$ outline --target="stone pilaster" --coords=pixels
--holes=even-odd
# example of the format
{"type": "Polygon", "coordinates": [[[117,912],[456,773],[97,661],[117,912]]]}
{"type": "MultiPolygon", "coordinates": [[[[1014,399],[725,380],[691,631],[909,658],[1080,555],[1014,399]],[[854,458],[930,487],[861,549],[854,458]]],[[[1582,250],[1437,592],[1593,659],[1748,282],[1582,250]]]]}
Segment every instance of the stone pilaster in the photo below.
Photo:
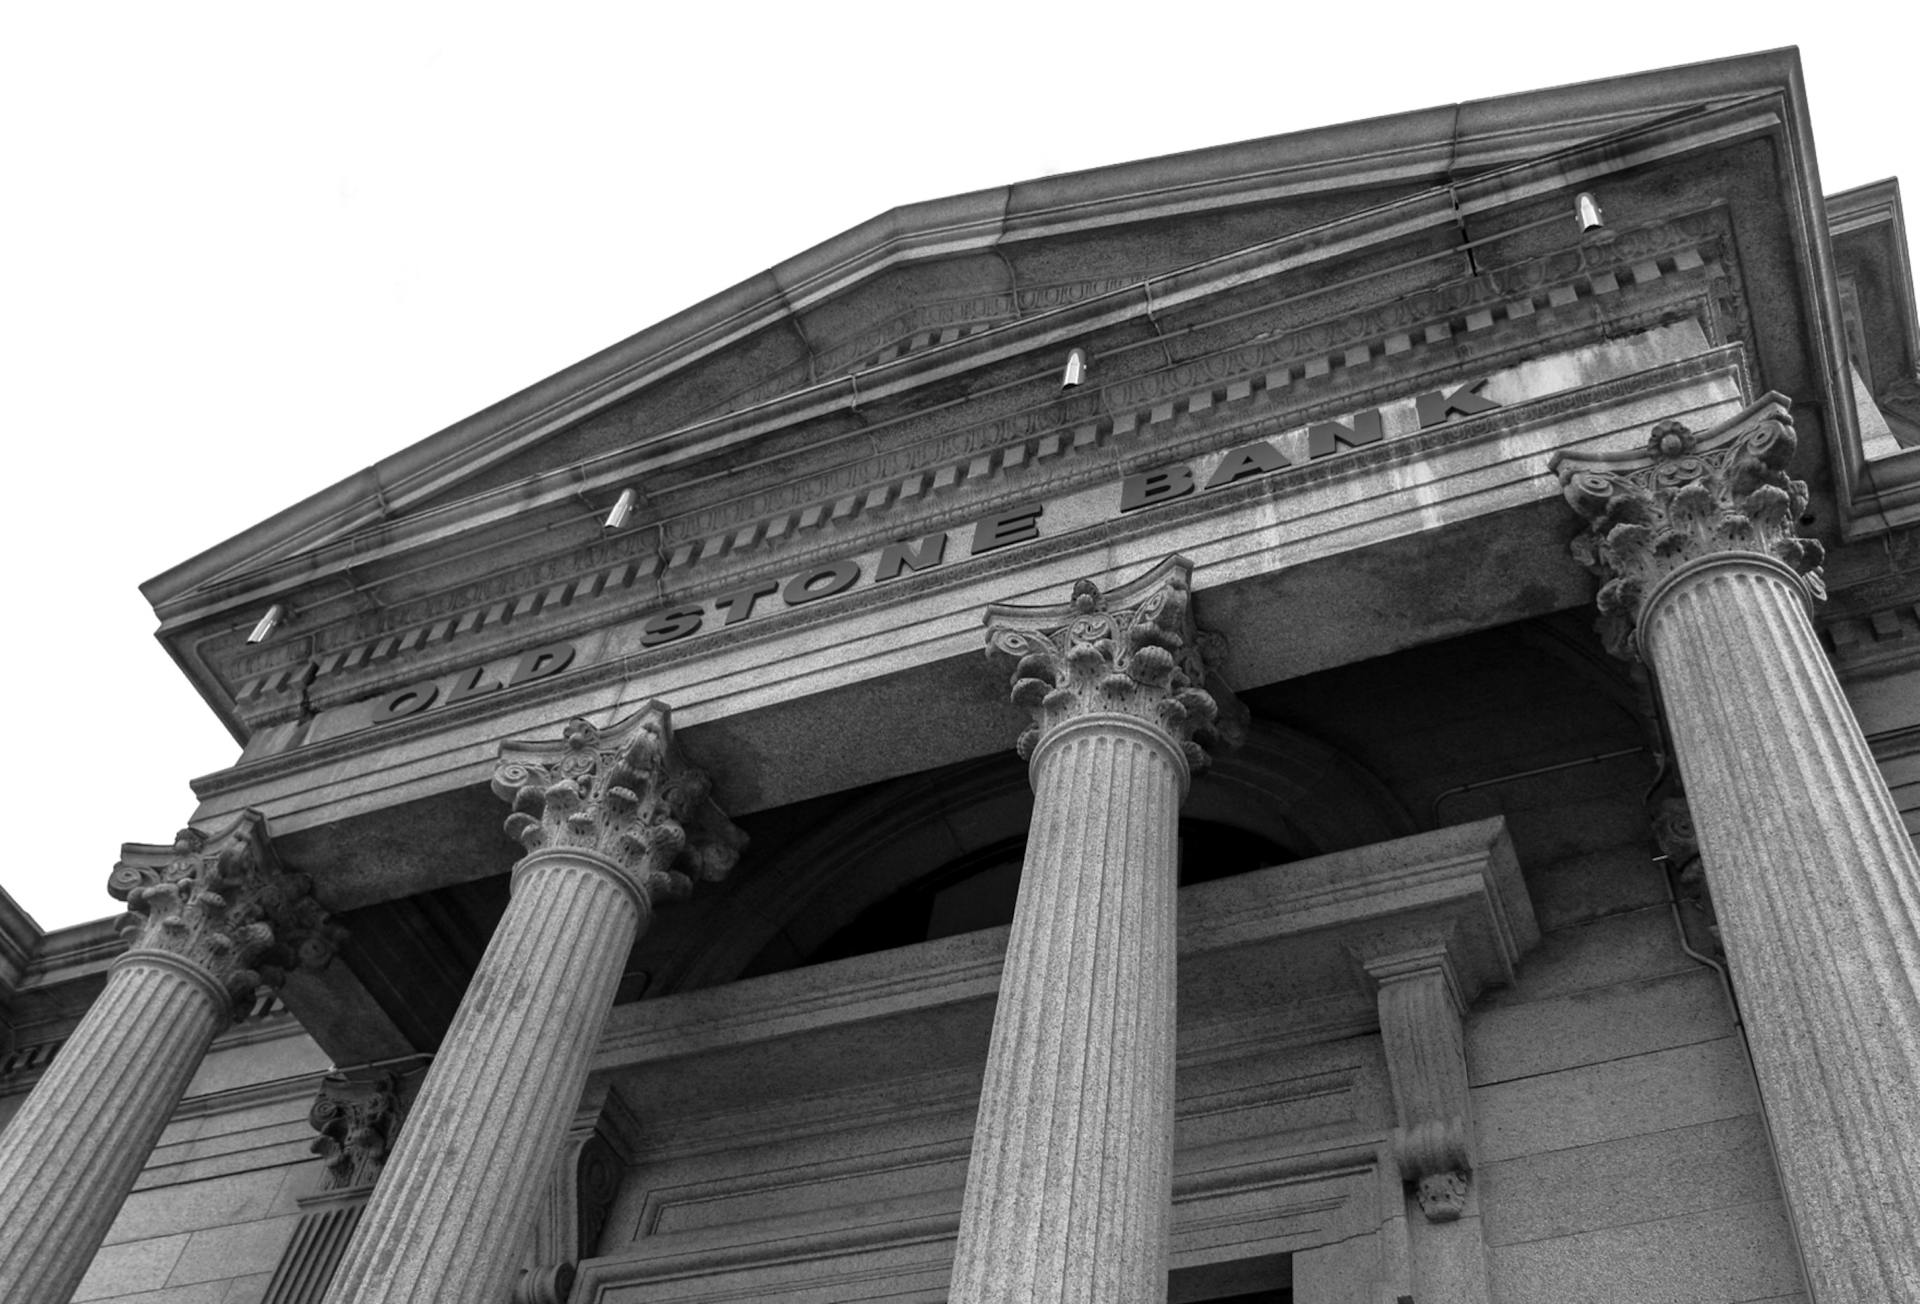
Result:
{"type": "Polygon", "coordinates": [[[120,924],[132,947],[115,962],[103,992],[0,1138],[0,1296],[12,1304],[66,1304],[88,1266],[215,1035],[250,1005],[258,986],[279,983],[292,964],[324,965],[340,935],[309,896],[305,878],[282,871],[272,855],[263,818],[250,811],[212,837],[185,829],[171,847],[127,845],[108,889],[130,907],[120,924]]]}
{"type": "Polygon", "coordinates": [[[1416,1298],[1456,1304],[1485,1304],[1491,1297],[1478,1203],[1473,1197],[1474,1134],[1462,1017],[1464,1009],[1443,938],[1394,938],[1365,949],[1360,962],[1375,982],[1383,1045],[1397,1117],[1392,1150],[1418,1212],[1407,1219],[1416,1298]]]}
{"type": "Polygon", "coordinates": [[[1017,744],[1030,765],[1035,805],[1000,992],[971,1156],[950,1295],[955,1304],[1155,1304],[1164,1298],[1170,1213],[1174,1074],[1175,909],[1178,812],[1217,709],[1206,690],[1189,607],[1188,562],[1176,557],[1109,596],[1083,580],[1065,608],[993,607],[988,614],[990,654],[1015,660],[1012,696],[1034,719],[1017,744]]]}
{"type": "Polygon", "coordinates": [[[1812,627],[1809,603],[1820,595],[1818,543],[1794,536],[1807,491],[1784,473],[1795,447],[1785,399],[1770,395],[1728,423],[1697,435],[1670,421],[1654,427],[1646,453],[1564,457],[1558,467],[1569,501],[1592,526],[1575,551],[1606,577],[1599,600],[1615,646],[1646,658],[1659,686],[1778,1156],[1785,1191],[1818,1304],[1920,1298],[1920,862],[1812,627]]]}
{"type": "Polygon", "coordinates": [[[605,735],[584,720],[572,721],[560,742],[504,745],[492,786],[515,807],[505,827],[529,851],[514,870],[512,899],[475,974],[326,1299],[336,1304],[506,1300],[520,1272],[523,1245],[578,1102],[626,957],[661,895],[683,895],[695,879],[718,879],[734,864],[745,838],[709,799],[707,778],[677,755],[667,707],[655,701],[605,735]]]}

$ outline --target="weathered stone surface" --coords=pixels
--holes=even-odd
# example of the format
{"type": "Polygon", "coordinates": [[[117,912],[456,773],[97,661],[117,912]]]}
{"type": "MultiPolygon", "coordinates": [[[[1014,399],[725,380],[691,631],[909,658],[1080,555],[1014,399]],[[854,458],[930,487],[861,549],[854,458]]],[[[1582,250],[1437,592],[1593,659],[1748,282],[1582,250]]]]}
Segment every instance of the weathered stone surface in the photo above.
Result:
{"type": "Polygon", "coordinates": [[[605,735],[584,720],[571,722],[561,743],[505,747],[494,789],[515,803],[506,830],[530,850],[514,872],[514,896],[486,951],[326,1297],[337,1304],[504,1300],[520,1271],[518,1258],[537,1200],[576,1108],[591,1058],[632,943],[651,915],[656,893],[684,893],[693,878],[714,879],[731,867],[744,838],[708,798],[708,779],[674,750],[668,710],[657,702],[605,735]]]}

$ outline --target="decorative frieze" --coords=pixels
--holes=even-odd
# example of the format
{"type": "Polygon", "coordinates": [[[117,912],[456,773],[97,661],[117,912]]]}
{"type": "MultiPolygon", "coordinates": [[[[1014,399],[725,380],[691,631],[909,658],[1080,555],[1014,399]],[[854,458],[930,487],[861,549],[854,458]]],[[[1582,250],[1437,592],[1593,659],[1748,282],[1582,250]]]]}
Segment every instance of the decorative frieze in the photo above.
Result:
{"type": "Polygon", "coordinates": [[[1722,553],[1755,553],[1778,559],[1803,576],[1816,596],[1825,596],[1820,577],[1823,545],[1796,532],[1809,498],[1806,484],[1785,473],[1797,443],[1784,395],[1769,394],[1711,430],[1695,433],[1676,420],[1654,424],[1644,449],[1612,453],[1562,452],[1552,460],[1567,501],[1589,526],[1571,545],[1576,559],[1604,580],[1598,594],[1599,630],[1609,651],[1624,658],[1637,657],[1636,629],[1645,599],[1680,568],[1702,557],[1722,553]]]}

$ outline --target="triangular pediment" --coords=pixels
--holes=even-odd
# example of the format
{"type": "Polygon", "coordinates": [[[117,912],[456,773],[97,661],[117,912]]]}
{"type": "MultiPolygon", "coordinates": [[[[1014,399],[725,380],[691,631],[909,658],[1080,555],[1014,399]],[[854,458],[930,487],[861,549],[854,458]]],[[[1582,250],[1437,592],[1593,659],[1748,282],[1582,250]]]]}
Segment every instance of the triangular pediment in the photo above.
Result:
{"type": "MultiPolygon", "coordinates": [[[[1033,465],[1089,467],[1133,432],[1227,418],[1236,405],[1288,402],[1364,360],[1388,361],[1409,377],[1454,334],[1506,321],[1514,285],[1564,280],[1574,298],[1596,286],[1689,272],[1729,227],[1710,201],[1625,226],[1630,236],[1586,259],[1566,238],[1568,190],[1734,148],[1754,136],[1798,130],[1792,57],[1776,55],[1402,115],[1082,173],[892,210],[367,470],[146,585],[176,656],[238,733],[287,717],[347,679],[365,685],[488,627],[537,637],[533,617],[606,599],[608,612],[666,600],[695,567],[757,551],[801,560],[955,522],[997,503],[1033,465]],[[1064,393],[1052,373],[1071,347],[1085,347],[1097,363],[1094,383],[1064,393]],[[249,649],[243,630],[274,601],[295,613],[281,639],[249,649]],[[607,532],[600,522],[622,488],[640,494],[633,525],[607,532]],[[1526,236],[1557,221],[1556,239],[1526,236]]],[[[1795,199],[1788,176],[1770,203],[1795,199]]]]}

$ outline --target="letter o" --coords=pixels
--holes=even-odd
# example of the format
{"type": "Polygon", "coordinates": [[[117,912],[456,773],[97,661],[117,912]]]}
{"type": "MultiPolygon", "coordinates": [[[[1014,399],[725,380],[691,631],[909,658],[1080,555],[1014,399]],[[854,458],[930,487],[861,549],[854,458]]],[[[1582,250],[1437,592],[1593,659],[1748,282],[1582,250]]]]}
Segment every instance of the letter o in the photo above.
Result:
{"type": "Polygon", "coordinates": [[[438,697],[439,689],[436,683],[426,682],[401,689],[385,698],[373,711],[372,724],[384,723],[414,715],[428,708],[438,697]]]}
{"type": "Polygon", "coordinates": [[[858,581],[861,572],[857,564],[850,560],[842,560],[800,575],[788,581],[780,594],[788,606],[795,606],[840,594],[858,581]]]}

